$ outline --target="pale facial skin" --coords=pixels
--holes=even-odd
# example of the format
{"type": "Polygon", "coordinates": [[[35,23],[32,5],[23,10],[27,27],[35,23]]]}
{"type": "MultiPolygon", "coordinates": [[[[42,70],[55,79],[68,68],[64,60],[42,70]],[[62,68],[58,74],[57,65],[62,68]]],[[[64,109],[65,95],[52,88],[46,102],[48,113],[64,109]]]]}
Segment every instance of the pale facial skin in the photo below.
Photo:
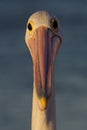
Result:
{"type": "Polygon", "coordinates": [[[52,93],[53,81],[53,72],[54,64],[56,57],[58,51],[62,42],[62,37],[58,20],[57,19],[46,12],[44,11],[40,11],[35,13],[29,18],[27,25],[25,39],[27,46],[29,49],[32,57],[34,72],[34,77],[35,87],[37,95],[37,100],[39,109],[41,110],[45,110],[47,107],[50,97],[52,93]]]}

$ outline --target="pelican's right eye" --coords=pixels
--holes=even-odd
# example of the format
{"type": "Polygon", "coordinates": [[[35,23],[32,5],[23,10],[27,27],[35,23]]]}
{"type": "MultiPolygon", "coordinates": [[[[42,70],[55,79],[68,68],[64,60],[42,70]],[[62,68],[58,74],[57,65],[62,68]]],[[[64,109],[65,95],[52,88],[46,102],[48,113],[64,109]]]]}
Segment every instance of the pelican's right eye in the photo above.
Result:
{"type": "Polygon", "coordinates": [[[30,22],[28,25],[28,30],[31,31],[32,31],[32,26],[30,22]]]}
{"type": "Polygon", "coordinates": [[[32,34],[34,29],[34,25],[33,21],[29,21],[29,22],[27,26],[27,27],[29,31],[30,36],[32,34]]]}

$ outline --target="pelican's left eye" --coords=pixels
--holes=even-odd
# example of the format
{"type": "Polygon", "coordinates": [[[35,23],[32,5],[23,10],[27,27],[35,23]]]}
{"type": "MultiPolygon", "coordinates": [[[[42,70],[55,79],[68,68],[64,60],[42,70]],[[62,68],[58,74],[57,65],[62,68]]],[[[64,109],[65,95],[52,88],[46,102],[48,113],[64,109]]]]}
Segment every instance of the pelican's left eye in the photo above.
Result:
{"type": "Polygon", "coordinates": [[[56,32],[58,32],[58,23],[56,19],[54,18],[53,17],[50,21],[52,29],[56,32]]]}

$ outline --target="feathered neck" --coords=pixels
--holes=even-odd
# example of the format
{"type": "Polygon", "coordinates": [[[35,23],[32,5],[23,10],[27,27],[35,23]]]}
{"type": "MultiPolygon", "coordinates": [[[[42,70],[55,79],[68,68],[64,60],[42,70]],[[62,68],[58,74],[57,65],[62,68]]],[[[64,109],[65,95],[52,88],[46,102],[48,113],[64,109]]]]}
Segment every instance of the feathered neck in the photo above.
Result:
{"type": "Polygon", "coordinates": [[[54,86],[53,88],[51,97],[49,99],[48,106],[46,110],[45,111],[41,111],[38,106],[37,101],[36,95],[35,84],[34,85],[33,92],[33,96],[32,111],[32,126],[31,130],[56,130],[56,117],[55,102],[55,95],[54,86]]]}

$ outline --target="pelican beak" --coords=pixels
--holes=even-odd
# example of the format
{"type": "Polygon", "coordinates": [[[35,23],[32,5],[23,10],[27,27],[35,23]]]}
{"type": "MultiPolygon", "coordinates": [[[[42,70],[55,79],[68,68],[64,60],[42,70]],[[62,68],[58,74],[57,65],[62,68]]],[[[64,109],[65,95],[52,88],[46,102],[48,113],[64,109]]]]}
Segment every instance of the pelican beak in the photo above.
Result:
{"type": "Polygon", "coordinates": [[[38,104],[40,109],[43,110],[47,108],[48,102],[50,97],[52,93],[52,89],[53,81],[52,82],[53,76],[53,67],[56,55],[61,43],[60,37],[58,35],[54,35],[56,34],[50,29],[46,27],[42,27],[42,26],[38,28],[37,28],[34,33],[31,39],[29,39],[28,44],[32,57],[33,61],[34,69],[34,79],[35,89],[37,94],[38,104]]]}

